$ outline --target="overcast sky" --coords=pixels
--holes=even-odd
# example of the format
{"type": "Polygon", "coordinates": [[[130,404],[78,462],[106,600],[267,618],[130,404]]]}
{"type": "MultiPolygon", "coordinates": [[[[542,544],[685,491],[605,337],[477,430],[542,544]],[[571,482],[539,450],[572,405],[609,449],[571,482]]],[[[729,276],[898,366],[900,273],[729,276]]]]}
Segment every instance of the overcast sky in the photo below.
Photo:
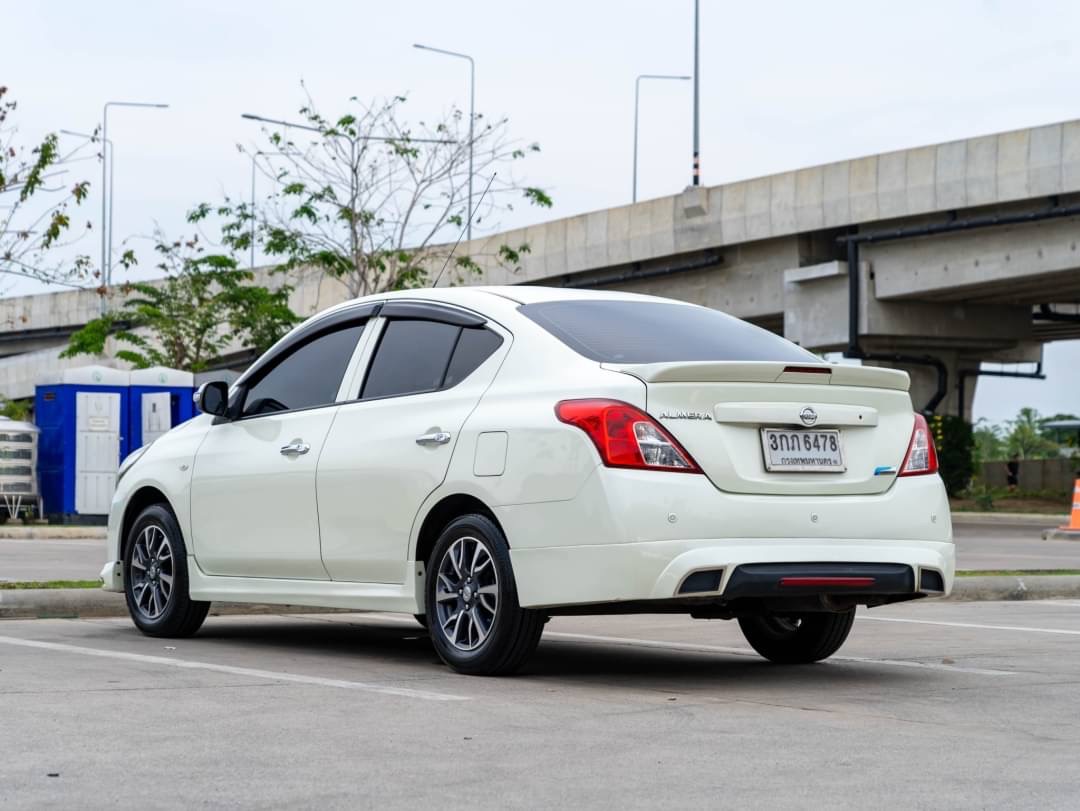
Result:
{"type": "MultiPolygon", "coordinates": [[[[106,100],[162,101],[169,110],[112,110],[109,129],[117,149],[114,239],[150,233],[156,221],[171,235],[184,231],[183,214],[194,202],[248,193],[250,164],[235,148],[259,138],[258,126],[240,119],[241,111],[292,119],[302,102],[301,77],[322,107],[335,112],[353,94],[365,99],[405,93],[416,118],[436,116],[452,104],[467,105],[467,63],[412,49],[414,41],[470,53],[477,62],[477,109],[490,116],[509,115],[512,135],[542,144],[542,153],[522,168],[528,182],[548,188],[556,202],[551,213],[523,207],[499,223],[505,227],[627,203],[630,199],[634,77],[638,74],[692,72],[692,0],[511,0],[302,2],[195,0],[169,3],[5,0],[0,78],[19,102],[19,121],[27,141],[55,129],[89,130],[98,124],[106,100]]],[[[701,125],[704,182],[710,185],[880,152],[1080,117],[1079,2],[980,0],[890,3],[702,0],[701,125]]],[[[643,85],[639,198],[675,193],[690,180],[691,83],[659,82],[643,85]]],[[[1002,421],[1027,404],[1046,412],[1080,411],[1080,342],[1047,347],[1047,382],[981,379],[975,415],[1002,421]]],[[[97,222],[99,201],[92,196],[84,212],[97,222]]],[[[90,238],[81,249],[97,257],[97,243],[90,238]]],[[[22,283],[7,293],[29,291],[22,283]]]]}

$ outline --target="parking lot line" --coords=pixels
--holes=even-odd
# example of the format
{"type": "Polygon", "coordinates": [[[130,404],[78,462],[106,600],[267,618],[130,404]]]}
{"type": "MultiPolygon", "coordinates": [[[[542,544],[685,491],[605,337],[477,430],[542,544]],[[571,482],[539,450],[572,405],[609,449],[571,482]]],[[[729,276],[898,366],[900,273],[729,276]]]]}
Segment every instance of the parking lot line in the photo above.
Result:
{"type": "Polygon", "coordinates": [[[118,651],[108,650],[5,636],[0,636],[0,644],[4,644],[74,654],[124,660],[184,669],[203,670],[247,677],[369,692],[430,701],[459,701],[470,700],[467,696],[454,695],[424,690],[318,677],[284,672],[271,671],[118,651]]]}
{"type": "Polygon", "coordinates": [[[992,625],[971,623],[886,617],[864,616],[859,616],[858,619],[872,621],[916,624],[975,629],[1011,631],[1063,635],[1080,636],[1080,630],[1041,628],[1037,627],[1019,626],[992,625]]]}
{"type": "MultiPolygon", "coordinates": [[[[720,653],[742,656],[758,657],[757,653],[749,648],[744,648],[658,641],[633,638],[559,632],[546,632],[543,638],[564,639],[568,641],[597,642],[626,645],[630,646],[691,652],[720,653]]],[[[834,655],[827,661],[880,665],[979,675],[996,676],[1018,675],[1016,671],[1011,671],[981,668],[970,668],[962,666],[912,660],[902,660],[834,655]]]]}

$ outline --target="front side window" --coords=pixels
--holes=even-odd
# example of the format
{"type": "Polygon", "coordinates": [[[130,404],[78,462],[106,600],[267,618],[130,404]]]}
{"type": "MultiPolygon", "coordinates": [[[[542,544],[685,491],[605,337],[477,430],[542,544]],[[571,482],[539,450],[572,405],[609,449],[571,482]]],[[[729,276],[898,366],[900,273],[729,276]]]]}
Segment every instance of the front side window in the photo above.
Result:
{"type": "Polygon", "coordinates": [[[465,327],[428,320],[392,320],[387,323],[361,392],[361,399],[372,399],[429,392],[452,387],[466,378],[502,344],[502,338],[490,330],[480,327],[465,327]]]}
{"type": "Polygon", "coordinates": [[[364,324],[356,324],[320,336],[302,345],[277,363],[248,390],[244,400],[243,416],[253,416],[314,407],[334,403],[347,366],[363,330],[364,324]]]}
{"type": "Polygon", "coordinates": [[[771,361],[800,363],[821,362],[818,357],[777,335],[754,325],[712,309],[688,304],[647,301],[610,300],[566,300],[526,304],[518,310],[582,356],[598,362],[635,364],[692,361],[771,361]]]}

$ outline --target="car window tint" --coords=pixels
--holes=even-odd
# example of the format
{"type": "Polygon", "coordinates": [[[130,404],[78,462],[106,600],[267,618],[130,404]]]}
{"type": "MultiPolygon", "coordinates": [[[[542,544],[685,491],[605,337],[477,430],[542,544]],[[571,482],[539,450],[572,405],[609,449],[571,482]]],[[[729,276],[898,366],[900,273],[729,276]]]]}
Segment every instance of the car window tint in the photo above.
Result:
{"type": "Polygon", "coordinates": [[[318,406],[334,402],[346,368],[362,332],[364,325],[358,324],[323,335],[301,346],[279,362],[248,391],[245,399],[244,416],[249,416],[318,406]]]}
{"type": "Polygon", "coordinates": [[[444,323],[422,320],[392,320],[387,323],[364,384],[361,396],[366,399],[434,391],[440,388],[462,327],[444,323]]]}
{"type": "Polygon", "coordinates": [[[676,303],[616,300],[570,300],[537,303],[521,306],[520,311],[578,353],[594,361],[614,363],[646,363],[680,361],[749,361],[820,362],[818,357],[777,335],[754,325],[712,309],[676,303]]]}
{"type": "Polygon", "coordinates": [[[503,341],[502,337],[488,329],[480,328],[463,329],[446,374],[442,388],[449,388],[461,382],[480,366],[490,355],[496,351],[503,341]]]}

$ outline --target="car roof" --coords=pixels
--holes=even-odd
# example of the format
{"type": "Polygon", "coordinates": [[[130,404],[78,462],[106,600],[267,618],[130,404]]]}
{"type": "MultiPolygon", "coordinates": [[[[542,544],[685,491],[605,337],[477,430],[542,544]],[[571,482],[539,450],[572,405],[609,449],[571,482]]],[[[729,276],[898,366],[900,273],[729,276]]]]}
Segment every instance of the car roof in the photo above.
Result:
{"type": "Polygon", "coordinates": [[[606,300],[671,301],[660,297],[610,290],[581,289],[524,285],[513,286],[479,286],[472,289],[503,297],[522,304],[569,300],[606,300]]]}
{"type": "Polygon", "coordinates": [[[562,288],[526,285],[484,286],[473,286],[408,289],[371,294],[342,302],[316,313],[295,328],[300,329],[334,313],[370,302],[381,302],[401,299],[410,300],[429,300],[458,306],[491,315],[493,304],[496,311],[508,307],[516,310],[516,306],[545,302],[577,300],[662,302],[697,306],[692,304],[668,298],[615,291],[562,288]]]}
{"type": "Polygon", "coordinates": [[[672,302],[668,298],[616,291],[593,290],[525,285],[505,285],[501,286],[472,286],[408,289],[379,293],[353,299],[336,306],[343,307],[373,301],[384,301],[398,299],[427,299],[463,305],[480,305],[492,295],[520,304],[528,304],[544,302],[570,300],[608,300],[672,302]]]}

